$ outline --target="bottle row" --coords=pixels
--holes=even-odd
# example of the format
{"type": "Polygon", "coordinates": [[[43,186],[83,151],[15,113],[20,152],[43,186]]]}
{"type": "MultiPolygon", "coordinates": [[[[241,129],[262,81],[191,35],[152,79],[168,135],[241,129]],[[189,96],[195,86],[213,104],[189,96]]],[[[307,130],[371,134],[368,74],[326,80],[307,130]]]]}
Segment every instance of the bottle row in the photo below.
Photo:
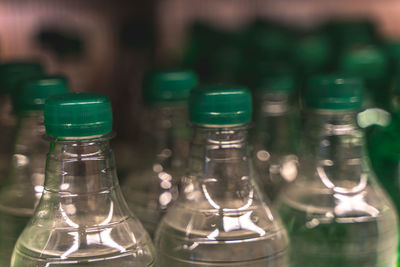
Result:
{"type": "MultiPolygon", "coordinates": [[[[65,266],[156,266],[160,267],[225,266],[255,267],[262,266],[324,266],[396,266],[398,254],[398,222],[396,209],[371,169],[367,153],[376,149],[376,155],[395,155],[386,151],[397,146],[392,142],[398,136],[394,126],[363,129],[359,124],[372,114],[363,110],[364,83],[361,79],[348,74],[314,75],[303,88],[301,112],[290,112],[290,90],[271,90],[253,95],[245,87],[222,84],[198,85],[196,74],[189,70],[150,71],[144,79],[143,96],[149,110],[143,118],[143,135],[132,150],[131,165],[119,169],[121,185],[118,180],[114,157],[109,142],[113,135],[112,129],[113,117],[109,99],[103,95],[86,93],[68,93],[68,82],[62,77],[44,75],[41,65],[31,62],[11,62],[0,65],[0,83],[2,91],[0,126],[3,132],[1,150],[2,175],[7,178],[0,189],[0,265],[16,267],[65,266]],[[12,135],[13,114],[17,115],[17,131],[12,135]],[[252,124],[253,110],[257,113],[252,124]]],[[[291,84],[277,75],[266,79],[279,88],[289,88],[291,84]]],[[[378,158],[373,165],[382,164],[382,174],[391,167],[378,158]]],[[[390,180],[394,177],[387,175],[378,178],[390,180]]]]}

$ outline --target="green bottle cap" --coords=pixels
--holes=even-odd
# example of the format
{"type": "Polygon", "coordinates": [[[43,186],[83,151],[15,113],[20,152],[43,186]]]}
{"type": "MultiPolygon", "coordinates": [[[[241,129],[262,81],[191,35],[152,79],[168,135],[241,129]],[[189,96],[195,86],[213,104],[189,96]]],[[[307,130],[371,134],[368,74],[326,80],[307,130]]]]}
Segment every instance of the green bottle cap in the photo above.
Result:
{"type": "Polygon", "coordinates": [[[305,92],[305,103],[309,108],[331,110],[345,110],[360,109],[362,105],[363,91],[363,84],[361,79],[345,75],[337,74],[332,74],[326,75],[315,76],[310,79],[305,92]]]}
{"type": "Polygon", "coordinates": [[[298,40],[296,46],[294,50],[294,56],[295,60],[300,68],[303,68],[303,71],[308,72],[315,72],[326,66],[330,62],[332,52],[330,42],[326,36],[322,35],[315,34],[313,35],[308,35],[303,37],[298,40]]]}
{"type": "Polygon", "coordinates": [[[353,49],[349,50],[344,55],[341,62],[341,70],[346,73],[359,76],[367,80],[374,80],[382,78],[386,75],[387,71],[388,63],[387,59],[384,53],[378,49],[371,47],[364,47],[366,48],[353,49]]]}
{"type": "Polygon", "coordinates": [[[198,124],[211,125],[234,125],[248,123],[251,121],[252,111],[252,104],[250,92],[245,88],[236,86],[222,85],[209,85],[205,86],[201,86],[194,88],[191,92],[189,100],[190,118],[191,122],[198,124]]]}
{"type": "Polygon", "coordinates": [[[197,83],[197,76],[193,71],[189,70],[171,70],[167,71],[151,71],[145,76],[143,91],[144,99],[146,103],[161,103],[170,102],[187,101],[191,90],[197,83]]]}
{"type": "Polygon", "coordinates": [[[0,64],[0,94],[4,94],[11,93],[15,88],[17,86],[22,82],[27,79],[43,75],[44,71],[42,65],[36,62],[24,61],[11,61],[13,62],[8,62],[0,64]]]}
{"type": "Polygon", "coordinates": [[[71,93],[53,96],[52,96],[47,99],[45,104],[44,115],[46,130],[47,134],[51,136],[67,138],[78,137],[76,138],[97,136],[106,134],[112,132],[112,109],[108,97],[99,94],[85,93],[71,93]]]}
{"type": "Polygon", "coordinates": [[[18,113],[22,113],[27,111],[42,110],[44,109],[45,100],[49,97],[53,95],[68,93],[69,90],[67,81],[64,77],[58,76],[44,76],[42,77],[29,80],[19,87],[15,89],[12,95],[14,110],[18,113]]]}

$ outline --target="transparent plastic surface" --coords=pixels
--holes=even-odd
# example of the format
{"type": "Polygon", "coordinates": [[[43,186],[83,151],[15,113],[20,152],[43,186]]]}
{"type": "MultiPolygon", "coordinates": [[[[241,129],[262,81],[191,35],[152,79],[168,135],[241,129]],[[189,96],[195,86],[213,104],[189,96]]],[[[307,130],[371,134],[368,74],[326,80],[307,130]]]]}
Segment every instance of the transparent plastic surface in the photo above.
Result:
{"type": "Polygon", "coordinates": [[[188,156],[190,132],[188,128],[187,115],[187,108],[181,103],[174,107],[167,107],[153,108],[148,114],[147,122],[144,123],[146,135],[142,147],[143,155],[137,160],[143,164],[141,166],[137,166],[130,172],[126,182],[122,186],[129,207],[134,213],[143,223],[147,231],[153,236],[158,225],[166,211],[177,197],[178,193],[177,186],[177,182],[184,173],[188,156]]]}
{"type": "Polygon", "coordinates": [[[154,266],[155,259],[153,246],[149,236],[140,223],[130,212],[123,197],[116,177],[113,156],[106,138],[92,140],[70,141],[52,140],[50,151],[47,158],[46,177],[43,195],[33,217],[18,240],[12,256],[11,267],[80,266],[101,267],[106,266],[131,267],[154,266]]]}
{"type": "Polygon", "coordinates": [[[254,147],[253,156],[256,169],[261,181],[262,181],[264,190],[269,198],[274,201],[284,187],[295,179],[297,175],[297,169],[298,159],[296,155],[296,121],[293,114],[291,113],[289,99],[290,95],[286,93],[261,93],[257,96],[262,100],[258,108],[255,126],[252,132],[252,142],[254,147]]]}
{"type": "Polygon", "coordinates": [[[369,161],[365,154],[363,132],[357,127],[356,112],[326,111],[315,111],[310,113],[306,123],[299,154],[300,163],[298,176],[294,183],[284,190],[278,202],[278,209],[291,238],[291,266],[337,267],[356,266],[370,267],[381,266],[395,266],[397,261],[398,225],[396,212],[391,202],[379,185],[369,167],[369,161]]]}
{"type": "Polygon", "coordinates": [[[12,251],[19,236],[33,214],[35,207],[39,201],[43,189],[45,165],[46,154],[49,146],[47,142],[43,139],[44,129],[42,112],[31,112],[20,117],[16,135],[16,141],[14,145],[14,150],[10,167],[7,184],[0,190],[0,266],[9,266],[11,258],[12,251]]]}
{"type": "Polygon", "coordinates": [[[0,145],[0,187],[6,182],[7,174],[10,164],[14,141],[14,137],[16,125],[16,117],[12,113],[12,107],[10,97],[7,95],[0,95],[0,130],[1,134],[0,145]]]}
{"type": "Polygon", "coordinates": [[[246,146],[246,130],[242,128],[236,129],[229,129],[197,128],[192,145],[189,172],[183,179],[179,198],[166,214],[158,228],[155,240],[159,255],[159,267],[230,266],[250,267],[281,266],[287,266],[288,237],[277,214],[265,201],[263,194],[259,191],[246,146]]]}

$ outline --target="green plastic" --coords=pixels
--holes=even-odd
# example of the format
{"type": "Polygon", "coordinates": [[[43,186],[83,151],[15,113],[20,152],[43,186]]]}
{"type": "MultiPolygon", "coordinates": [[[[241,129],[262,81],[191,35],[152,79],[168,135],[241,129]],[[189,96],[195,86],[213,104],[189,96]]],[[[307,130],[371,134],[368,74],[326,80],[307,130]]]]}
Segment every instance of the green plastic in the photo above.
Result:
{"type": "Polygon", "coordinates": [[[329,75],[325,75],[315,76],[310,79],[305,92],[305,103],[309,108],[331,110],[356,110],[361,108],[363,99],[363,84],[362,80],[358,78],[340,74],[331,74],[329,75]]]}
{"type": "Polygon", "coordinates": [[[191,92],[189,100],[190,118],[192,123],[207,125],[233,125],[249,123],[251,121],[252,111],[252,104],[250,91],[245,88],[236,86],[224,85],[208,85],[206,86],[201,86],[194,88],[191,92]]]}
{"type": "Polygon", "coordinates": [[[70,93],[50,97],[46,100],[44,112],[46,131],[49,136],[65,138],[82,137],[90,137],[104,135],[112,131],[112,109],[108,97],[100,94],[84,93],[70,93]]]}
{"type": "Polygon", "coordinates": [[[271,93],[275,93],[290,94],[295,91],[295,87],[296,85],[294,76],[288,73],[284,74],[284,73],[280,74],[274,75],[264,77],[259,79],[256,89],[258,91],[268,92],[271,93]]]}
{"type": "Polygon", "coordinates": [[[294,51],[294,57],[297,64],[300,68],[303,68],[302,72],[316,72],[325,67],[329,64],[331,59],[332,53],[332,49],[329,38],[327,36],[320,34],[310,34],[299,39],[296,44],[294,51]]]}
{"type": "Polygon", "coordinates": [[[43,75],[44,71],[43,66],[39,63],[31,61],[12,61],[0,64],[0,94],[5,94],[10,93],[22,82],[27,79],[43,75]]]}
{"type": "Polygon", "coordinates": [[[189,70],[179,70],[157,71],[154,70],[147,73],[144,81],[143,92],[145,102],[149,104],[170,102],[185,101],[189,98],[190,90],[197,84],[197,76],[193,71],[189,70]]]}
{"type": "Polygon", "coordinates": [[[383,78],[386,74],[388,69],[388,61],[384,53],[379,49],[371,47],[361,48],[348,50],[344,55],[341,62],[341,70],[346,73],[359,76],[367,80],[374,80],[383,78]]]}
{"type": "Polygon", "coordinates": [[[17,87],[14,91],[12,95],[14,110],[18,113],[22,113],[27,111],[42,110],[44,109],[45,100],[49,97],[53,95],[68,93],[69,89],[67,79],[61,76],[44,76],[42,77],[29,80],[21,86],[17,87]]]}

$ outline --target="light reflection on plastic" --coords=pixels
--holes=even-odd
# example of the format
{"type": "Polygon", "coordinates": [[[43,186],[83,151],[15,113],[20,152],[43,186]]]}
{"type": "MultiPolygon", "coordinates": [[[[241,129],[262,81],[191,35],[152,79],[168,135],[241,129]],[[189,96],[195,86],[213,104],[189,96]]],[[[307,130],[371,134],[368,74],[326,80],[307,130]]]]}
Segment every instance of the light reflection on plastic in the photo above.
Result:
{"type": "MultiPolygon", "coordinates": [[[[116,249],[123,253],[127,250],[112,239],[111,234],[112,228],[100,229],[102,230],[96,229],[91,230],[89,229],[85,229],[86,239],[87,245],[98,244],[108,247],[116,249]]],[[[61,259],[67,259],[69,255],[77,251],[78,251],[80,242],[81,242],[80,237],[80,232],[69,232],[68,234],[73,237],[74,241],[71,247],[60,256],[61,259]]],[[[78,224],[74,223],[69,217],[66,212],[63,208],[62,204],[60,202],[59,208],[62,216],[67,224],[73,228],[77,229],[80,228],[78,224]]],[[[111,202],[110,207],[107,218],[103,219],[105,220],[98,225],[100,226],[104,226],[108,225],[111,221],[113,217],[114,211],[114,204],[115,203],[111,202]]],[[[133,241],[136,242],[133,235],[133,241]]]]}
{"type": "Polygon", "coordinates": [[[258,233],[260,236],[264,236],[266,233],[263,229],[258,226],[251,220],[251,216],[253,212],[254,211],[250,211],[248,212],[247,212],[243,215],[238,217],[228,216],[224,216],[223,219],[223,227],[225,232],[230,232],[235,230],[239,230],[243,229],[258,233]]]}
{"type": "Polygon", "coordinates": [[[373,217],[377,217],[379,214],[379,210],[372,206],[367,203],[364,198],[365,198],[366,193],[365,191],[360,193],[353,196],[348,196],[340,194],[333,194],[336,199],[335,214],[339,215],[344,215],[348,213],[355,212],[363,212],[368,214],[373,217]]]}

